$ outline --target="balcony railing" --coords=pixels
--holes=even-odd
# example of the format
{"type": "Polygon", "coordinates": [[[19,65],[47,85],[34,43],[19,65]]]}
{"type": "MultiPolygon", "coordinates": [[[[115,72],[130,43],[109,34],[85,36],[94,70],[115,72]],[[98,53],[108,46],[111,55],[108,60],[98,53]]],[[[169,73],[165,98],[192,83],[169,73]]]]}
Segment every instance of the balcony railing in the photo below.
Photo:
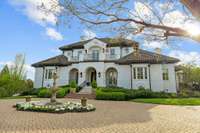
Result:
{"type": "Polygon", "coordinates": [[[86,61],[99,61],[99,54],[85,54],[84,59],[86,61]]]}
{"type": "Polygon", "coordinates": [[[78,56],[73,56],[72,58],[71,56],[71,61],[79,61],[79,60],[78,56]]]}
{"type": "Polygon", "coordinates": [[[117,59],[117,55],[116,54],[112,55],[110,54],[106,54],[106,59],[104,60],[116,60],[117,59]]]}
{"type": "Polygon", "coordinates": [[[107,54],[105,55],[93,54],[85,54],[85,55],[79,58],[78,56],[74,56],[70,58],[70,60],[75,62],[82,61],[92,61],[107,60],[114,60],[118,59],[118,55],[114,54],[116,55],[107,54]]]}

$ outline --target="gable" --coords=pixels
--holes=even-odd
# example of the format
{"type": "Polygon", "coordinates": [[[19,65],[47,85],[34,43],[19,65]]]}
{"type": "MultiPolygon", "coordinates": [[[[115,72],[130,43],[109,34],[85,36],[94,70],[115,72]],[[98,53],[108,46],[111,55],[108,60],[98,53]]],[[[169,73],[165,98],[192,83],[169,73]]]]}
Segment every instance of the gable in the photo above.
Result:
{"type": "Polygon", "coordinates": [[[94,39],[90,41],[84,45],[85,50],[86,49],[89,49],[93,47],[96,48],[94,47],[99,48],[106,48],[106,46],[107,44],[97,39],[94,39]]]}

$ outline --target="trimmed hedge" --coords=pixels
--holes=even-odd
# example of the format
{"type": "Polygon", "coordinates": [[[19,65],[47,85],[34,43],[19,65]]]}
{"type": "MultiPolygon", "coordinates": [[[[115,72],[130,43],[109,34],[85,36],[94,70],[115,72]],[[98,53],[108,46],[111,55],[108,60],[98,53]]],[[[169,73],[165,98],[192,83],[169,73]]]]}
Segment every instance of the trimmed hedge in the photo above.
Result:
{"type": "Polygon", "coordinates": [[[125,100],[125,94],[122,92],[108,92],[110,93],[100,91],[96,91],[96,99],[99,100],[112,100],[121,101],[125,100]]]}
{"type": "Polygon", "coordinates": [[[50,98],[51,96],[51,90],[49,89],[43,89],[39,90],[39,91],[37,96],[41,98],[50,98]]]}
{"type": "Polygon", "coordinates": [[[26,91],[20,94],[21,96],[32,95],[37,95],[40,89],[32,88],[34,89],[32,89],[28,91],[26,91]]]}
{"type": "MultiPolygon", "coordinates": [[[[38,93],[37,96],[41,98],[50,98],[51,96],[51,89],[45,88],[40,88],[38,93]]],[[[58,98],[64,98],[66,95],[67,94],[71,91],[70,90],[69,88],[61,88],[57,91],[56,96],[58,98]]]]}
{"type": "Polygon", "coordinates": [[[96,99],[101,100],[129,100],[139,98],[174,98],[178,96],[174,93],[157,92],[152,92],[152,91],[148,89],[144,89],[142,88],[135,90],[137,89],[132,89],[116,88],[101,88],[103,87],[96,89],[96,99]]]}
{"type": "Polygon", "coordinates": [[[94,80],[93,80],[91,85],[93,89],[97,88],[97,82],[94,80]]]}
{"type": "Polygon", "coordinates": [[[56,96],[58,98],[64,98],[66,94],[66,89],[62,88],[61,89],[57,91],[56,96]]]}

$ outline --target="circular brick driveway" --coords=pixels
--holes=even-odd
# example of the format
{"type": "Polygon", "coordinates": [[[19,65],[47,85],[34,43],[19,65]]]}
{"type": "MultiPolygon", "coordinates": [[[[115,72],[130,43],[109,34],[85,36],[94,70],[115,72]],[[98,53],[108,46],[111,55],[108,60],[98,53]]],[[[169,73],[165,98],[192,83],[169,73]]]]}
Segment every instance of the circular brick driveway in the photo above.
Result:
{"type": "MultiPolygon", "coordinates": [[[[25,112],[17,111],[11,106],[18,102],[23,100],[0,100],[0,133],[21,132],[28,133],[26,132],[33,133],[52,133],[63,133],[67,132],[78,133],[83,133],[87,132],[92,133],[96,132],[103,133],[135,133],[173,133],[182,132],[200,133],[200,106],[188,107],[190,106],[171,106],[161,105],[143,104],[131,102],[102,101],[89,100],[89,102],[96,106],[97,110],[95,112],[83,113],[76,113],[54,114],[45,113],[29,112],[25,112]]],[[[68,99],[62,99],[62,101],[72,101],[74,100],[68,99]]]]}

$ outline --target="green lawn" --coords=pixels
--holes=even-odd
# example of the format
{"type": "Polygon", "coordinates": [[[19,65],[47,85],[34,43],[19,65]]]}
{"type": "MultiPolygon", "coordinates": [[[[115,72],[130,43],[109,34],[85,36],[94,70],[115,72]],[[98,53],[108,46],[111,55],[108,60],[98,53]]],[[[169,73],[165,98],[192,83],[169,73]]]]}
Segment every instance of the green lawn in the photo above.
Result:
{"type": "Polygon", "coordinates": [[[200,105],[200,98],[148,98],[144,99],[137,99],[131,100],[135,102],[146,103],[158,104],[171,105],[200,105]]]}

